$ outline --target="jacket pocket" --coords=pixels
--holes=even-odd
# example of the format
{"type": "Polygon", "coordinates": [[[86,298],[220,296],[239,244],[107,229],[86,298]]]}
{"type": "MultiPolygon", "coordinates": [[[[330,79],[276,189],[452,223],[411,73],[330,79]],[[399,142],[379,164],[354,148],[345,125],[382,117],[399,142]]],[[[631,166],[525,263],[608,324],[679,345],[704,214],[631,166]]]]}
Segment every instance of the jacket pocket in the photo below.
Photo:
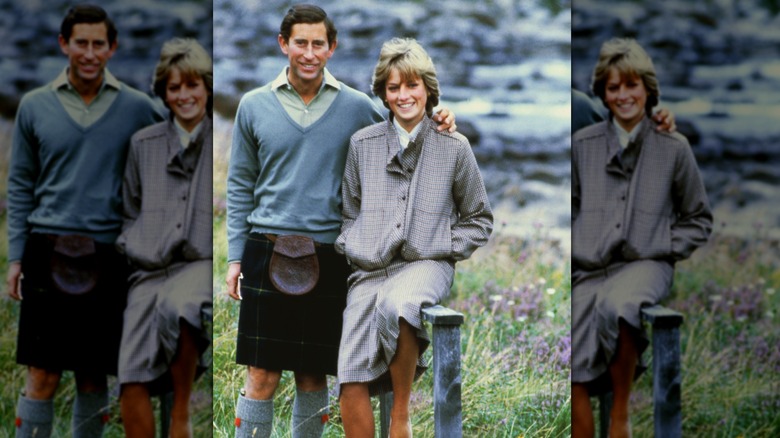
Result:
{"type": "Polygon", "coordinates": [[[626,242],[624,254],[629,260],[640,259],[649,259],[666,258],[671,256],[671,219],[667,216],[645,212],[637,209],[633,211],[630,226],[626,238],[626,242]]]}
{"type": "Polygon", "coordinates": [[[352,226],[344,235],[344,250],[346,258],[352,263],[365,270],[372,270],[385,266],[389,261],[388,253],[390,252],[390,233],[392,221],[392,212],[380,209],[361,211],[352,226]]]}
{"type": "Polygon", "coordinates": [[[407,226],[406,244],[403,249],[403,258],[407,260],[438,259],[450,258],[453,256],[451,223],[450,214],[443,211],[434,213],[419,209],[416,209],[409,219],[410,223],[407,226]]]}

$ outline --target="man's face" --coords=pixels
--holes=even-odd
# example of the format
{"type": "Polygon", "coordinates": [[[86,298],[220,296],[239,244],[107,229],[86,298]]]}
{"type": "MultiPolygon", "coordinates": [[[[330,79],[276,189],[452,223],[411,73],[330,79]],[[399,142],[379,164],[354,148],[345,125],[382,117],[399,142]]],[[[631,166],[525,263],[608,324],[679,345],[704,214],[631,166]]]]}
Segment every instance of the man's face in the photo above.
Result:
{"type": "Polygon", "coordinates": [[[109,46],[106,23],[80,23],[74,25],[70,39],[66,41],[62,35],[59,36],[59,42],[62,52],[69,57],[69,78],[75,85],[101,83],[103,72],[108,61],[116,51],[116,42],[109,46]]]}
{"type": "Polygon", "coordinates": [[[320,81],[327,62],[335,50],[337,44],[329,45],[325,23],[300,23],[292,26],[292,30],[288,43],[280,35],[278,39],[282,52],[288,56],[290,63],[290,69],[288,77],[293,86],[316,83],[320,81]]]}

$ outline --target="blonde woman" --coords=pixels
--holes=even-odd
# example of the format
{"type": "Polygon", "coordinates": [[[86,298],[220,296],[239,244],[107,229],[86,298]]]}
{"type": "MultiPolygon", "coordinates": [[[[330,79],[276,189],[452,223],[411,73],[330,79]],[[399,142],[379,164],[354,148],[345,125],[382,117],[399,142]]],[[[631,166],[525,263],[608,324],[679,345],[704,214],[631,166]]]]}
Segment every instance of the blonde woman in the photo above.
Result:
{"type": "Polygon", "coordinates": [[[609,110],[609,120],[579,130],[572,139],[572,343],[574,347],[572,359],[572,437],[591,437],[595,431],[589,397],[612,389],[613,397],[609,436],[615,438],[631,436],[628,406],[632,383],[643,369],[639,360],[648,343],[640,322],[640,307],[657,303],[671,288],[675,262],[687,258],[696,248],[706,243],[712,227],[712,217],[703,183],[693,155],[686,139],[678,133],[659,132],[650,118],[652,108],[659,102],[660,90],[652,61],[635,40],[613,39],[603,44],[593,75],[592,89],[609,110]]]}
{"type": "Polygon", "coordinates": [[[141,130],[133,136],[124,178],[123,195],[125,221],[117,246],[127,257],[133,269],[124,320],[118,376],[121,386],[120,405],[127,437],[154,437],[154,421],[150,395],[174,390],[170,437],[190,437],[189,401],[193,380],[208,366],[199,359],[210,342],[202,322],[203,310],[212,307],[212,129],[210,116],[212,109],[212,62],[208,54],[195,40],[174,38],[163,46],[154,77],[153,90],[171,111],[170,120],[141,130]]]}
{"type": "Polygon", "coordinates": [[[336,243],[337,250],[345,255],[352,268],[338,360],[338,378],[341,385],[340,402],[346,435],[350,437],[374,437],[374,424],[369,395],[384,385],[394,392],[390,429],[390,437],[411,437],[409,406],[412,381],[426,369],[421,357],[429,342],[420,317],[421,308],[439,303],[449,292],[453,279],[455,262],[469,257],[475,249],[485,244],[492,230],[492,214],[481,175],[467,139],[458,133],[439,132],[430,117],[439,100],[439,86],[433,61],[415,40],[394,38],[383,45],[373,77],[373,91],[390,111],[390,120],[364,128],[352,136],[342,187],[343,205],[343,225],[336,243]]]}

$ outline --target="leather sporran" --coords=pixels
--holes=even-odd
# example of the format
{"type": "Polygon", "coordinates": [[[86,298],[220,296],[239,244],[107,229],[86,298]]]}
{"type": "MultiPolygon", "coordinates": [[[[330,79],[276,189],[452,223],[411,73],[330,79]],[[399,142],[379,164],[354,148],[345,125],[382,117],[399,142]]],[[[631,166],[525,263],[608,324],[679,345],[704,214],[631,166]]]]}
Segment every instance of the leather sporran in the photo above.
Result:
{"type": "Polygon", "coordinates": [[[269,274],[272,283],[280,292],[291,295],[303,295],[309,292],[316,286],[319,276],[319,265],[314,242],[310,237],[293,235],[278,235],[275,240],[270,263],[269,274]]]}
{"type": "Polygon", "coordinates": [[[93,239],[85,236],[73,235],[50,235],[49,238],[53,240],[54,244],[50,262],[50,269],[52,282],[55,288],[61,292],[71,295],[83,295],[93,290],[98,282],[100,271],[96,245],[93,239]]]}

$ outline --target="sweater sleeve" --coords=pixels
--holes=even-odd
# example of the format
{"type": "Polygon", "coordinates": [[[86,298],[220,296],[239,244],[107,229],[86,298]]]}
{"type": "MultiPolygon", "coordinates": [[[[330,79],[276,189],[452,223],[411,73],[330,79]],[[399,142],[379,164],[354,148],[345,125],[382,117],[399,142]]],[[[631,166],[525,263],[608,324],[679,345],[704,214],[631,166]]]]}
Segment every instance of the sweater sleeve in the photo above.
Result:
{"type": "Polygon", "coordinates": [[[677,155],[673,193],[674,206],[677,213],[677,221],[671,226],[672,255],[674,259],[681,260],[690,256],[695,249],[706,243],[712,230],[713,218],[708,201],[705,188],[692,151],[687,145],[680,148],[677,155]]]}
{"type": "Polygon", "coordinates": [[[259,175],[259,162],[257,157],[258,141],[252,130],[250,109],[245,96],[239,106],[233,130],[231,153],[228,170],[227,191],[227,218],[228,262],[240,261],[242,256],[246,240],[252,226],[246,221],[254,208],[254,187],[259,175]]]}
{"type": "Polygon", "coordinates": [[[30,231],[28,218],[35,207],[35,193],[36,183],[40,170],[37,150],[39,146],[33,131],[31,113],[29,102],[22,100],[15,122],[11,147],[11,159],[8,180],[8,261],[20,261],[24,251],[24,247],[30,231]]]}
{"type": "Polygon", "coordinates": [[[453,196],[458,212],[458,222],[451,227],[453,258],[457,260],[463,260],[467,258],[479,247],[483,246],[487,241],[492,231],[493,225],[493,216],[483,180],[474,155],[468,142],[460,148],[458,154],[457,165],[453,188],[453,196]]]}

